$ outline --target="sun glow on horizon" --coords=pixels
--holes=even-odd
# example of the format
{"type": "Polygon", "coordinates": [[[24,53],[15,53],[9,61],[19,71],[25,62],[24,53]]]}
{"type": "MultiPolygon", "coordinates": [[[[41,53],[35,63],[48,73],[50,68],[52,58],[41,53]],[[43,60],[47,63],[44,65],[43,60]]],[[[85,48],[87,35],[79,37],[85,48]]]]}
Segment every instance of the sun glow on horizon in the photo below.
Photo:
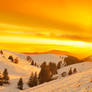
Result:
{"type": "Polygon", "coordinates": [[[92,54],[91,49],[92,51],[92,11],[92,1],[90,0],[62,0],[64,1],[56,0],[36,0],[34,1],[30,0],[24,1],[26,0],[2,0],[0,3],[0,49],[6,49],[14,51],[23,52],[42,52],[50,50],[59,50],[68,51],[76,54],[83,55],[85,54],[85,56],[90,55],[92,54]]]}
{"type": "Polygon", "coordinates": [[[17,43],[30,44],[45,44],[58,45],[66,45],[80,47],[84,47],[82,46],[87,47],[91,47],[92,45],[92,43],[82,42],[84,41],[79,41],[65,40],[60,40],[50,39],[44,38],[30,37],[24,37],[10,36],[0,36],[0,40],[2,40],[0,42],[4,43],[2,42],[9,43],[17,43]]]}

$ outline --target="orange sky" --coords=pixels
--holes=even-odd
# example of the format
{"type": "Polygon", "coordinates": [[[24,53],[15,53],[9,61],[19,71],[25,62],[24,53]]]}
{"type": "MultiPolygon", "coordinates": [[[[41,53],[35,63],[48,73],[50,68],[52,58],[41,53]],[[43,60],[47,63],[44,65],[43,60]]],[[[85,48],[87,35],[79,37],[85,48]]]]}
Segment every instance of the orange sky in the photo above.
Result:
{"type": "Polygon", "coordinates": [[[68,51],[78,55],[79,56],[84,57],[92,54],[92,1],[90,0],[4,0],[0,1],[0,48],[2,49],[6,49],[19,52],[42,52],[50,50],[59,50],[68,51]]]}

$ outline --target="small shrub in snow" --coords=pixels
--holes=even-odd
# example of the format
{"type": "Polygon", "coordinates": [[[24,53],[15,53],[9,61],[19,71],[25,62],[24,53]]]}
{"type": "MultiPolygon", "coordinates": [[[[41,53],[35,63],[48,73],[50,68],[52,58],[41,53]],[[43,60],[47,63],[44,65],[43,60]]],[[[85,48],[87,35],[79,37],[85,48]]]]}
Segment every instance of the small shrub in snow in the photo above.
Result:
{"type": "Polygon", "coordinates": [[[10,56],[7,58],[13,62],[13,56],[10,56]]]}
{"type": "Polygon", "coordinates": [[[18,58],[15,58],[14,61],[14,63],[18,64],[19,61],[18,58]]]}
{"type": "Polygon", "coordinates": [[[64,77],[68,74],[65,72],[64,71],[61,75],[63,76],[61,77],[64,77]]]}

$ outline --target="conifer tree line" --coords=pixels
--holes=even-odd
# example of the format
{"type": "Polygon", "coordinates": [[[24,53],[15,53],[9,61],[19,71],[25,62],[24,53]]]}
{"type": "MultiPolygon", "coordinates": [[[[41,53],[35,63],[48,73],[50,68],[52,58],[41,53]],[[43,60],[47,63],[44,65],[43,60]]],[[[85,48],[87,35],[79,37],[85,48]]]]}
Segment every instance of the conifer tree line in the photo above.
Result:
{"type": "Polygon", "coordinates": [[[30,61],[30,65],[37,66],[38,66],[36,62],[29,56],[27,56],[26,59],[29,63],[30,61]]]}

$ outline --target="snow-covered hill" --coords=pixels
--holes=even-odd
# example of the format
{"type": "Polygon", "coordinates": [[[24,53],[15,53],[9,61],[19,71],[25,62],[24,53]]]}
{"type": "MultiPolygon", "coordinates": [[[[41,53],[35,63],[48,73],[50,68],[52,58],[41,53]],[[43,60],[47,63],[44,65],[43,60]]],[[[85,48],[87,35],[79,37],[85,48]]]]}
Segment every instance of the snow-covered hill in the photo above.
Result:
{"type": "MultiPolygon", "coordinates": [[[[37,72],[39,75],[40,69],[40,68],[30,65],[30,63],[26,61],[26,56],[28,55],[25,55],[9,51],[5,50],[3,50],[3,55],[0,54],[0,71],[2,71],[6,68],[7,68],[9,73],[10,79],[10,84],[8,85],[0,86],[0,92],[92,92],[88,90],[92,90],[92,62],[86,62],[70,65],[62,68],[58,70],[58,75],[57,73],[58,78],[55,80],[48,82],[45,83],[32,88],[29,88],[27,85],[28,80],[30,76],[31,72],[37,72]],[[69,75],[71,76],[67,75],[66,77],[62,77],[61,74],[63,72],[64,72],[68,73],[70,68],[72,67],[72,69],[76,68],[77,69],[77,73],[75,74],[69,75]],[[17,89],[17,83],[20,77],[24,78],[23,79],[24,85],[24,90],[20,91],[21,90],[17,89]],[[20,63],[16,64],[12,62],[8,59],[9,56],[13,56],[13,58],[18,58],[19,62],[20,63]]],[[[64,63],[64,59],[69,56],[63,55],[46,54],[43,54],[39,55],[30,55],[33,60],[39,62],[47,61],[48,62],[52,61],[53,62],[63,61],[64,63]]]]}
{"type": "Polygon", "coordinates": [[[67,66],[62,68],[58,70],[58,76],[62,76],[60,75],[64,72],[68,73],[71,67],[72,71],[75,67],[78,73],[79,72],[83,72],[89,69],[92,69],[92,62],[82,62],[84,63],[80,63],[67,66]]]}
{"type": "MultiPolygon", "coordinates": [[[[64,68],[63,68],[61,72],[64,71],[68,72],[69,71],[68,69],[69,67],[73,67],[75,68],[76,66],[76,70],[77,68],[79,73],[73,74],[69,76],[62,78],[64,77],[61,77],[56,80],[49,82],[43,84],[36,87],[25,90],[24,92],[92,92],[92,91],[90,91],[92,88],[92,63],[90,62],[83,62],[83,63],[72,65],[68,67],[64,68]]],[[[60,69],[59,72],[60,74],[60,69]]]]}
{"type": "Polygon", "coordinates": [[[67,55],[63,55],[51,54],[30,54],[30,55],[18,53],[6,50],[3,50],[4,53],[7,58],[9,58],[6,56],[12,55],[14,57],[19,57],[19,59],[27,60],[26,59],[26,57],[29,56],[33,59],[31,60],[33,60],[39,64],[43,63],[45,60],[48,64],[48,62],[52,62],[59,63],[57,62],[62,61],[63,62],[66,57],[69,57],[67,55]]]}
{"type": "Polygon", "coordinates": [[[40,54],[34,55],[36,54],[30,55],[24,55],[23,53],[22,56],[20,54],[21,59],[23,57],[23,54],[25,58],[25,60],[27,56],[30,56],[33,60],[39,64],[42,64],[44,61],[48,63],[51,62],[59,63],[57,62],[62,61],[63,62],[66,57],[69,57],[67,55],[63,55],[49,54],[40,54]]]}
{"type": "MultiPolygon", "coordinates": [[[[9,74],[10,80],[10,85],[7,86],[7,85],[1,87],[0,85],[0,92],[14,92],[15,89],[15,92],[16,92],[20,91],[15,87],[17,87],[17,83],[20,77],[21,79],[21,76],[24,80],[24,82],[27,82],[32,72],[35,73],[36,71],[38,75],[40,71],[40,68],[30,65],[31,64],[24,59],[19,57],[18,54],[10,51],[5,50],[1,50],[3,51],[3,54],[0,54],[0,72],[3,72],[6,67],[7,69],[9,74]],[[9,56],[13,56],[13,58],[16,58],[17,56],[18,60],[18,64],[11,62],[12,61],[8,59],[9,56]]],[[[24,86],[27,88],[27,85],[24,86]]]]}
{"type": "Polygon", "coordinates": [[[40,68],[32,66],[31,64],[30,66],[30,63],[26,61],[26,60],[19,57],[19,56],[12,52],[5,50],[3,50],[3,55],[0,55],[0,69],[4,70],[2,69],[7,68],[9,69],[7,70],[10,70],[11,75],[13,72],[13,75],[15,71],[16,73],[14,74],[17,74],[19,72],[18,76],[20,74],[21,76],[21,71],[23,73],[24,71],[24,75],[25,74],[29,73],[28,74],[32,72],[36,72],[39,73],[40,72],[40,68]],[[12,63],[8,58],[9,56],[13,56],[13,58],[18,58],[18,64],[12,63]]]}

